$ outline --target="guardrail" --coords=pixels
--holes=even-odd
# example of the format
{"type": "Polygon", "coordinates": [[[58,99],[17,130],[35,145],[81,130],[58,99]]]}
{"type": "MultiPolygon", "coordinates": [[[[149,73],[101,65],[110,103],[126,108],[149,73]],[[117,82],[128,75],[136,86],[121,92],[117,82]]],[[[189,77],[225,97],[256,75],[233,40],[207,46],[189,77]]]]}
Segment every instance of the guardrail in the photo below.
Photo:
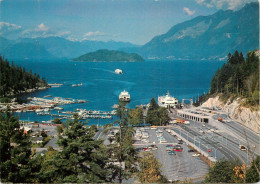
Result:
{"type": "Polygon", "coordinates": [[[179,134],[177,132],[173,131],[174,132],[173,134],[177,136],[177,137],[181,139],[188,145],[192,147],[196,150],[203,156],[207,158],[210,162],[212,162],[216,163],[217,160],[213,157],[212,157],[206,152],[201,149],[191,142],[189,141],[185,138],[179,134]]]}

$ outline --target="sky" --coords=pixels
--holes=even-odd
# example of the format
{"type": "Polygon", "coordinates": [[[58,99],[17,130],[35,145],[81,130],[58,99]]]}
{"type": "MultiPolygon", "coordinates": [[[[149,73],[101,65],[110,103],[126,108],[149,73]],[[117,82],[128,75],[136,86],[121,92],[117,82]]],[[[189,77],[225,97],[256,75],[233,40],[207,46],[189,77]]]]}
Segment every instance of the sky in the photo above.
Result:
{"type": "Polygon", "coordinates": [[[191,19],[200,15],[204,16],[213,14],[219,10],[226,10],[228,9],[236,11],[243,7],[246,3],[258,1],[259,0],[0,0],[0,36],[10,39],[43,37],[56,36],[62,37],[72,41],[94,40],[103,41],[111,41],[109,40],[129,42],[135,44],[142,45],[148,42],[155,36],[166,33],[171,27],[177,24],[191,19]]]}

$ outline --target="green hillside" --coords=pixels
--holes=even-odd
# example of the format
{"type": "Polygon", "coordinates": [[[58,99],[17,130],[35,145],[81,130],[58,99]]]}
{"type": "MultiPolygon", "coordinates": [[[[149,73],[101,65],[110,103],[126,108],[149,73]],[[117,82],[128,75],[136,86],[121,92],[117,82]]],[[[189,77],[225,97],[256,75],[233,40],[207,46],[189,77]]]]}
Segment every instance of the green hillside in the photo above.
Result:
{"type": "Polygon", "coordinates": [[[132,53],[128,53],[120,51],[110,50],[103,49],[97,51],[88,53],[77,58],[73,59],[73,61],[98,61],[96,62],[105,61],[122,61],[133,62],[144,61],[144,59],[140,56],[138,54],[132,53]]]}
{"type": "Polygon", "coordinates": [[[229,53],[227,63],[224,63],[221,69],[218,69],[213,78],[211,82],[210,95],[202,95],[199,100],[199,102],[205,101],[208,97],[216,95],[220,95],[221,99],[225,101],[230,98],[234,99],[238,97],[245,98],[246,100],[243,105],[248,106],[246,105],[253,106],[259,106],[259,50],[255,51],[247,52],[247,56],[245,61],[243,54],[236,51],[233,55],[229,53]]]}
{"type": "Polygon", "coordinates": [[[42,80],[38,74],[33,74],[32,71],[28,72],[24,68],[16,66],[15,66],[13,62],[10,66],[9,62],[0,56],[0,71],[1,69],[0,76],[0,97],[4,97],[10,95],[18,94],[29,89],[37,89],[40,87],[47,87],[48,85],[44,78],[42,80]]]}

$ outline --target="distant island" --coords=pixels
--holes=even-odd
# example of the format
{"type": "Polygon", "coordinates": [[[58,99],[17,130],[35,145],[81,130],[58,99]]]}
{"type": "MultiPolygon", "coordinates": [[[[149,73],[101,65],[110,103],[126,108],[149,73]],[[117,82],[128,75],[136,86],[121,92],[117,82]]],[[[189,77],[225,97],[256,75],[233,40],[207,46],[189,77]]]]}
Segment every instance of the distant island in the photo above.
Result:
{"type": "Polygon", "coordinates": [[[102,49],[94,52],[91,52],[83,55],[77,58],[74,58],[73,61],[87,61],[96,62],[107,61],[111,62],[115,61],[124,62],[124,61],[129,62],[141,62],[145,60],[139,55],[134,53],[125,53],[127,52],[112,50],[102,49]]]}

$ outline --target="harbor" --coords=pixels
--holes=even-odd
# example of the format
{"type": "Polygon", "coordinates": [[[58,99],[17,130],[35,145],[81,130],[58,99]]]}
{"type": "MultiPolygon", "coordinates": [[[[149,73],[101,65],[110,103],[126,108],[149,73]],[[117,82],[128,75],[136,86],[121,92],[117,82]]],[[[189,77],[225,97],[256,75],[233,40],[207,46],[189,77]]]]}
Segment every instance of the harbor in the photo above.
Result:
{"type": "MultiPolygon", "coordinates": [[[[165,98],[168,89],[170,94],[181,101],[181,99],[188,99],[204,92],[208,91],[207,83],[198,79],[199,73],[190,66],[190,62],[163,62],[162,72],[164,80],[160,80],[159,73],[155,72],[156,75],[148,75],[150,71],[157,70],[159,65],[155,62],[143,63],[118,63],[116,67],[110,63],[77,63],[76,67],[73,63],[64,61],[61,66],[59,63],[46,63],[46,65],[39,63],[23,62],[24,66],[36,71],[41,74],[45,73],[49,83],[52,87],[47,89],[31,93],[25,93],[20,96],[25,100],[29,99],[27,103],[19,104],[15,102],[7,104],[0,104],[0,111],[5,111],[7,105],[9,105],[11,111],[15,113],[21,120],[28,121],[49,122],[56,118],[60,118],[63,122],[67,118],[71,118],[72,114],[64,112],[76,112],[77,109],[86,109],[86,111],[91,111],[110,112],[118,107],[119,95],[121,96],[121,101],[127,102],[127,108],[134,108],[142,104],[148,104],[153,97],[161,97],[161,101],[166,103],[171,102],[165,98]],[[188,80],[187,75],[183,76],[177,68],[179,67],[185,68],[187,72],[192,74],[192,79],[189,83],[174,83],[169,88],[168,84],[173,80],[177,80],[176,76],[181,76],[183,80],[188,80]],[[121,69],[124,73],[120,75],[115,75],[115,69],[121,69]],[[83,83],[83,86],[72,87],[72,85],[83,83]],[[49,70],[49,68],[57,68],[61,67],[61,70],[49,70]],[[139,72],[135,68],[139,66],[143,73],[139,72]],[[64,71],[68,73],[68,76],[64,78],[64,71]],[[172,68],[171,72],[168,68],[172,68]],[[44,72],[48,70],[48,74],[44,72]],[[193,89],[196,85],[196,90],[193,89]],[[166,86],[162,88],[159,86],[166,86]]],[[[85,113],[83,117],[90,124],[100,124],[104,125],[115,121],[115,116],[110,117],[105,115],[85,113]]],[[[221,63],[208,63],[211,69],[203,72],[207,76],[216,71],[212,68],[218,67],[221,63]]],[[[198,66],[202,66],[201,62],[198,66]]]]}
{"type": "Polygon", "coordinates": [[[61,110],[61,108],[56,106],[65,105],[79,103],[84,103],[88,102],[85,100],[79,100],[68,98],[55,97],[51,99],[47,98],[32,97],[28,97],[27,100],[29,100],[29,103],[25,103],[19,104],[15,101],[17,99],[13,99],[12,103],[4,103],[0,104],[0,111],[4,111],[8,108],[13,112],[36,112],[49,111],[52,109],[61,110]]]}
{"type": "Polygon", "coordinates": [[[45,98],[33,97],[28,97],[29,102],[27,103],[18,104],[14,99],[12,103],[2,104],[4,103],[0,104],[0,111],[4,112],[8,107],[10,111],[19,114],[17,115],[21,115],[21,113],[29,113],[29,114],[33,113],[38,116],[48,116],[51,120],[47,122],[53,122],[53,118],[59,118],[60,120],[67,119],[74,119],[72,115],[78,115],[78,118],[83,120],[90,119],[113,119],[113,116],[117,115],[116,114],[116,110],[108,111],[93,110],[81,109],[78,108],[73,111],[71,110],[65,110],[67,105],[76,104],[80,104],[87,103],[87,101],[86,100],[82,100],[69,98],[65,98],[57,97],[51,98],[50,99],[51,95],[47,95],[43,97],[45,98]]]}

